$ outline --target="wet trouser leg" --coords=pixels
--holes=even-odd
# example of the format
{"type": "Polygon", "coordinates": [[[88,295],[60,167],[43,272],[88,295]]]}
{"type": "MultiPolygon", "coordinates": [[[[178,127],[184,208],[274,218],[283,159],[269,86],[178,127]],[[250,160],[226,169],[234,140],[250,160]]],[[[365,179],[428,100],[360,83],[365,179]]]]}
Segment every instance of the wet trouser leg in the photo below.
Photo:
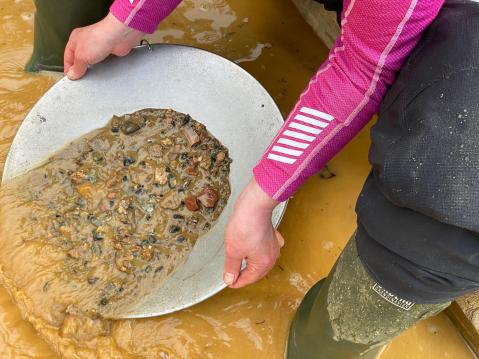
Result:
{"type": "Polygon", "coordinates": [[[35,0],[36,9],[34,27],[34,48],[32,56],[26,67],[26,71],[37,71],[42,70],[59,71],[63,71],[63,55],[65,47],[71,32],[75,28],[89,25],[98,21],[107,15],[109,7],[113,0],[35,0]]]}
{"type": "Polygon", "coordinates": [[[450,302],[434,304],[415,304],[407,310],[408,302],[397,299],[399,305],[404,304],[405,310],[391,303],[373,289],[375,282],[366,272],[357,254],[355,239],[353,237],[349,242],[329,275],[325,280],[318,283],[308,292],[298,309],[290,330],[287,351],[287,359],[352,359],[359,358],[374,359],[383,345],[418,321],[439,313],[448,306],[450,302]]]}
{"type": "Polygon", "coordinates": [[[447,0],[438,16],[428,28],[389,89],[382,103],[378,121],[372,128],[369,159],[373,167],[357,202],[358,230],[324,283],[315,285],[302,301],[291,328],[287,354],[288,359],[336,359],[374,358],[382,345],[418,321],[441,311],[454,298],[479,289],[479,121],[479,3],[465,0],[447,0]]]}

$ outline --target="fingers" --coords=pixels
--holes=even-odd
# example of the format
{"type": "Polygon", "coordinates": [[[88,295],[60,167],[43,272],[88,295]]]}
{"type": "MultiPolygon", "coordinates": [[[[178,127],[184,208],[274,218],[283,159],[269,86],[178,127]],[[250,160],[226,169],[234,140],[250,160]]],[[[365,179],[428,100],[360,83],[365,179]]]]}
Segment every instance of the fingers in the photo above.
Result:
{"type": "Polygon", "coordinates": [[[66,75],[73,64],[74,60],[74,49],[73,44],[69,41],[66,46],[64,54],[64,72],[66,75]]]}
{"type": "Polygon", "coordinates": [[[76,56],[73,64],[69,69],[67,73],[68,78],[71,80],[76,80],[81,78],[86,72],[88,68],[88,63],[80,58],[76,56]]]}
{"type": "Polygon", "coordinates": [[[232,288],[240,288],[256,282],[261,279],[267,274],[274,264],[275,259],[265,259],[265,262],[260,265],[256,265],[253,261],[247,259],[247,265],[245,269],[240,273],[238,278],[234,283],[229,286],[232,288]]]}
{"type": "Polygon", "coordinates": [[[226,256],[225,261],[224,282],[231,288],[240,288],[256,282],[263,278],[271,269],[279,256],[280,248],[283,247],[285,242],[283,237],[278,231],[274,230],[272,241],[272,247],[264,248],[258,252],[254,251],[246,256],[247,266],[242,272],[240,269],[244,255],[237,255],[244,252],[240,248],[236,248],[237,244],[242,242],[234,241],[225,241],[225,250],[226,256]],[[273,244],[276,238],[277,244],[273,244]]]}
{"type": "Polygon", "coordinates": [[[275,235],[277,240],[280,247],[281,249],[284,246],[285,242],[284,238],[279,231],[275,230],[274,229],[274,233],[275,235]]]}
{"type": "Polygon", "coordinates": [[[223,279],[225,283],[230,286],[235,282],[239,275],[243,258],[235,253],[238,252],[230,250],[226,244],[225,249],[225,259],[223,279]]]}
{"type": "Polygon", "coordinates": [[[64,54],[64,72],[70,80],[76,80],[82,77],[86,72],[88,68],[88,62],[82,59],[79,55],[77,37],[78,39],[78,31],[76,28],[72,33],[66,46],[64,54]]]}
{"type": "Polygon", "coordinates": [[[240,288],[256,282],[263,278],[271,270],[280,254],[280,249],[284,244],[284,239],[278,231],[274,230],[273,234],[276,239],[278,244],[277,246],[273,244],[273,247],[268,250],[266,248],[260,253],[253,253],[246,258],[247,264],[245,269],[240,273],[236,280],[229,286],[232,288],[240,288]]]}
{"type": "Polygon", "coordinates": [[[76,80],[84,76],[87,70],[89,65],[93,65],[102,61],[111,54],[119,56],[125,56],[130,52],[137,39],[141,38],[144,33],[137,31],[132,31],[117,20],[108,17],[94,24],[79,28],[73,30],[65,49],[64,56],[64,71],[70,80],[76,80]]]}

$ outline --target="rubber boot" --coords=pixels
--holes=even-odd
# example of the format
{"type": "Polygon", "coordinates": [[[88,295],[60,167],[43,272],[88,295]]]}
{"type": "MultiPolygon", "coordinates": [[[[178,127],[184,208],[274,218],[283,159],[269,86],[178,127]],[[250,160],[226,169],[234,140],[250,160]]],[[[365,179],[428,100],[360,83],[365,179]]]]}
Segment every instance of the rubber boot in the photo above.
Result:
{"type": "Polygon", "coordinates": [[[328,277],[311,288],[302,301],[291,326],[286,353],[287,359],[375,359],[385,344],[418,321],[439,313],[451,303],[431,304],[418,304],[398,299],[398,305],[406,304],[402,308],[391,303],[374,290],[378,285],[366,272],[357,254],[354,238],[347,245],[328,277]]]}
{"type": "Polygon", "coordinates": [[[107,15],[111,4],[113,0],[35,0],[36,11],[34,25],[34,48],[32,56],[26,67],[26,71],[35,72],[40,70],[59,71],[63,71],[63,55],[66,44],[73,29],[89,25],[99,21],[107,15]]]}

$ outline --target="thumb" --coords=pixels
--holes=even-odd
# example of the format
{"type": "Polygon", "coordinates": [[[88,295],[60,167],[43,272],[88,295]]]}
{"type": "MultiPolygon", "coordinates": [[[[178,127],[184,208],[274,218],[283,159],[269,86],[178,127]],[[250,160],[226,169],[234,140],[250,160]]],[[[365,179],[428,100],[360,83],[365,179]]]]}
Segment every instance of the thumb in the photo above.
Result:
{"type": "Polygon", "coordinates": [[[280,247],[281,249],[284,246],[285,242],[284,238],[279,231],[275,230],[274,229],[274,233],[280,247]]]}
{"type": "Polygon", "coordinates": [[[73,65],[68,69],[67,75],[70,80],[76,80],[82,77],[86,72],[88,67],[88,63],[85,61],[77,57],[75,57],[73,65]]]}
{"type": "Polygon", "coordinates": [[[243,258],[235,254],[229,254],[229,250],[225,250],[225,259],[223,279],[225,283],[229,286],[233,284],[237,279],[239,275],[243,258]]]}

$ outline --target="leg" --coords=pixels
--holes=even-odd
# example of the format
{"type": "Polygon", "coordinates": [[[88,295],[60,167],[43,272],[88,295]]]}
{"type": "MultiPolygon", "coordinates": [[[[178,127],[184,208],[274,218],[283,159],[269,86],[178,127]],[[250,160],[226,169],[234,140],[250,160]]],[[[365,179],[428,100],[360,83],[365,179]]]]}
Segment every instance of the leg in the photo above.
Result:
{"type": "Polygon", "coordinates": [[[34,72],[41,70],[59,71],[63,71],[63,53],[67,42],[71,32],[74,28],[86,26],[94,23],[100,20],[107,15],[109,7],[113,0],[80,0],[68,1],[36,0],[35,3],[36,8],[34,30],[34,50],[31,58],[26,66],[26,70],[34,72]]]}
{"type": "Polygon", "coordinates": [[[371,288],[377,283],[366,273],[357,253],[354,236],[349,242],[326,280],[315,285],[307,294],[301,304],[291,327],[288,344],[287,359],[353,359],[357,358],[374,359],[383,345],[418,321],[439,313],[448,306],[450,302],[434,304],[415,304],[408,310],[400,308],[389,302],[371,288]]]}
{"type": "Polygon", "coordinates": [[[479,147],[476,142],[479,137],[479,106],[476,95],[479,90],[479,35],[476,28],[479,18],[479,3],[462,0],[448,0],[438,16],[426,31],[418,45],[404,65],[394,84],[390,88],[382,104],[377,124],[371,130],[372,145],[368,156],[373,166],[372,175],[368,178],[357,203],[358,225],[357,243],[359,255],[370,275],[384,287],[404,298],[421,303],[434,303],[450,300],[479,288],[479,205],[479,147]]]}
{"type": "Polygon", "coordinates": [[[442,311],[454,297],[479,289],[479,242],[477,236],[479,229],[479,145],[479,107],[476,94],[479,90],[479,38],[476,29],[479,18],[479,4],[463,0],[448,0],[440,14],[427,31],[388,92],[381,109],[378,122],[371,131],[372,145],[369,156],[374,170],[366,183],[357,204],[358,232],[346,248],[324,284],[313,287],[301,304],[291,329],[287,355],[291,359],[337,359],[375,358],[380,346],[418,321],[442,311]]]}

